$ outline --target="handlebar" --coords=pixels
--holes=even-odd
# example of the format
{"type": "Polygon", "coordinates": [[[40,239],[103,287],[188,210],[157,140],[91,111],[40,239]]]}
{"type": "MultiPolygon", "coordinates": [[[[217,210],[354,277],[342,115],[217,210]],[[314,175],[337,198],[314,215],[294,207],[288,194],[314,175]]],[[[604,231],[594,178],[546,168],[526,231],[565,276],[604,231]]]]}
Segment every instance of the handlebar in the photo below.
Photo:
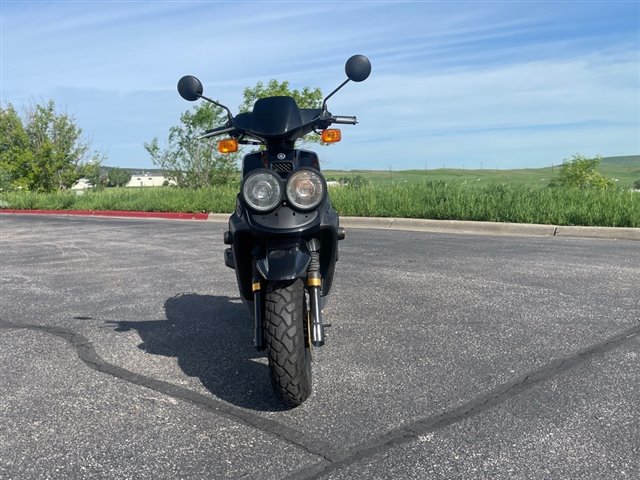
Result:
{"type": "MultiPolygon", "coordinates": [[[[322,128],[327,128],[327,126],[334,123],[337,124],[349,124],[354,125],[358,123],[356,116],[338,116],[330,115],[332,116],[318,117],[314,123],[322,128]]],[[[222,126],[207,130],[197,138],[200,140],[233,132],[240,133],[243,131],[237,129],[237,127],[227,124],[222,126]]],[[[236,136],[233,133],[232,136],[236,136]]]]}
{"type": "Polygon", "coordinates": [[[235,130],[235,127],[223,126],[221,127],[217,127],[213,129],[208,130],[198,137],[198,140],[204,139],[230,132],[235,130]]]}
{"type": "Polygon", "coordinates": [[[331,123],[344,124],[350,124],[354,125],[358,123],[356,117],[354,116],[332,116],[331,119],[331,123]]]}

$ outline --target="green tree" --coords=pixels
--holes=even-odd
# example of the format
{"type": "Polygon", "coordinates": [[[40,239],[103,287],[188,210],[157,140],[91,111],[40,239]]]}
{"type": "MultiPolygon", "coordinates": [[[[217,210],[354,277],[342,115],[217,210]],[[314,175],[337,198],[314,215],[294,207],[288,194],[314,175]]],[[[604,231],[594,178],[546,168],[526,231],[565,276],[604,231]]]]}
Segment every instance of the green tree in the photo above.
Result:
{"type": "Polygon", "coordinates": [[[96,154],[90,160],[88,153],[91,145],[82,136],[82,131],[76,123],[74,118],[64,113],[56,113],[54,100],[42,105],[38,104],[26,110],[24,122],[17,114],[11,104],[2,110],[1,121],[3,127],[0,134],[0,168],[4,182],[9,184],[10,188],[26,188],[30,190],[49,191],[69,187],[86,173],[92,171],[93,166],[100,163],[101,157],[96,154]]]}
{"type": "Polygon", "coordinates": [[[340,177],[338,181],[343,185],[348,187],[356,189],[362,188],[370,185],[372,183],[367,179],[360,175],[352,175],[346,176],[347,175],[340,177]]]}
{"type": "Polygon", "coordinates": [[[611,188],[615,183],[595,170],[601,162],[603,157],[599,156],[592,159],[588,159],[578,154],[574,154],[570,160],[565,160],[560,168],[559,176],[549,186],[559,186],[581,188],[611,188]]]}
{"type": "Polygon", "coordinates": [[[29,167],[32,162],[33,154],[29,147],[29,138],[25,130],[21,119],[11,104],[5,108],[0,108],[0,187],[4,190],[16,188],[27,188],[29,185],[29,167]]]}
{"type": "MultiPolygon", "coordinates": [[[[243,90],[243,102],[239,107],[239,112],[246,112],[251,111],[256,100],[263,98],[274,96],[289,96],[293,98],[299,108],[320,108],[322,105],[323,96],[320,88],[312,89],[306,86],[301,90],[295,89],[291,89],[288,81],[279,82],[275,79],[271,79],[266,86],[263,82],[259,82],[253,87],[248,87],[243,90]]],[[[312,143],[323,143],[318,135],[313,133],[305,136],[302,141],[312,143]]]]}
{"type": "Polygon", "coordinates": [[[638,180],[634,181],[634,185],[633,183],[634,189],[640,190],[640,179],[639,178],[638,180]]]}
{"type": "Polygon", "coordinates": [[[107,174],[107,186],[112,187],[121,187],[127,185],[131,178],[131,172],[127,170],[117,167],[109,168],[107,174]]]}
{"type": "Polygon", "coordinates": [[[93,159],[86,163],[79,169],[81,177],[87,178],[94,187],[105,187],[107,184],[107,178],[102,166],[102,157],[96,152],[94,155],[93,159]]]}
{"type": "Polygon", "coordinates": [[[318,88],[312,89],[306,86],[302,90],[294,89],[290,89],[288,81],[279,82],[275,79],[271,79],[266,86],[263,82],[259,82],[253,87],[248,87],[243,90],[243,102],[239,107],[239,112],[246,112],[252,110],[255,101],[259,99],[274,96],[289,96],[294,98],[299,108],[321,108],[323,98],[321,90],[318,88]]]}
{"type": "Polygon", "coordinates": [[[175,181],[179,187],[200,188],[215,185],[226,184],[237,178],[238,169],[237,164],[239,154],[218,154],[216,146],[209,141],[196,139],[204,131],[224,124],[227,120],[226,111],[210,103],[202,102],[192,109],[183,113],[180,118],[180,124],[170,129],[166,147],[162,150],[156,137],[149,143],[145,143],[144,147],[150,155],[154,164],[158,166],[164,171],[167,178],[175,181]]]}

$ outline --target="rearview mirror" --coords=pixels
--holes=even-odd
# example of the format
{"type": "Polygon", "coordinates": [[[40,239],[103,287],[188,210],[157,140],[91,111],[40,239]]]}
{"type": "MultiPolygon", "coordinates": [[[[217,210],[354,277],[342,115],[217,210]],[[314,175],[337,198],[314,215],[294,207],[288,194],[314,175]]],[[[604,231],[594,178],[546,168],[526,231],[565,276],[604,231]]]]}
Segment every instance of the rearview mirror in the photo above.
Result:
{"type": "Polygon", "coordinates": [[[347,76],[351,81],[358,82],[364,81],[370,75],[371,69],[371,64],[369,60],[366,56],[362,55],[354,55],[348,59],[345,65],[345,72],[347,76]]]}
{"type": "Polygon", "coordinates": [[[179,81],[177,86],[180,96],[184,99],[190,101],[194,101],[198,99],[202,96],[203,90],[203,86],[199,79],[191,75],[187,75],[182,77],[179,81]]]}
{"type": "Polygon", "coordinates": [[[359,82],[364,81],[370,75],[371,69],[371,64],[368,58],[363,55],[354,55],[348,59],[345,65],[345,72],[348,78],[341,83],[340,85],[324,98],[322,105],[322,112],[326,111],[327,107],[326,104],[328,99],[334,95],[339,90],[350,81],[359,82]]]}

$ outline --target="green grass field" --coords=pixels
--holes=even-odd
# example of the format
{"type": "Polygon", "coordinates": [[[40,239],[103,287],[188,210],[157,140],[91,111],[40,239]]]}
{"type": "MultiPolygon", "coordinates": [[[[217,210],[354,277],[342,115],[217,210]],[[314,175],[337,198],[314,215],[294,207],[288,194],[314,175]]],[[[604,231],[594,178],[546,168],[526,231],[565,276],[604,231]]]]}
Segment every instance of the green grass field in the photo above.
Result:
{"type": "Polygon", "coordinates": [[[428,183],[401,183],[393,185],[369,185],[359,188],[333,188],[330,197],[336,209],[341,215],[358,216],[440,219],[544,224],[628,227],[640,227],[640,194],[627,189],[607,189],[543,188],[527,186],[491,183],[483,184],[462,181],[446,182],[437,181],[428,183]]]}
{"type": "MultiPolygon", "coordinates": [[[[365,178],[370,181],[357,188],[352,186],[334,187],[330,189],[331,201],[339,214],[353,216],[394,217],[572,225],[640,227],[640,194],[629,189],[634,180],[640,179],[640,156],[601,162],[600,172],[609,177],[619,179],[615,188],[605,189],[545,188],[554,176],[550,169],[513,170],[496,172],[487,170],[473,171],[450,170],[387,172],[361,171],[353,172],[325,171],[327,177],[365,178]]],[[[194,190],[163,187],[153,188],[114,188],[87,191],[82,196],[71,192],[60,192],[46,194],[20,191],[14,192],[0,192],[0,201],[5,208],[24,209],[130,210],[147,211],[228,213],[234,209],[237,185],[194,190]]]]}
{"type": "MultiPolygon", "coordinates": [[[[497,183],[516,185],[525,185],[535,187],[546,187],[558,173],[560,165],[552,167],[529,169],[497,170],[490,169],[476,170],[448,169],[412,170],[396,171],[362,170],[345,171],[337,170],[324,170],[326,177],[334,179],[347,178],[359,176],[375,184],[420,183],[427,181],[443,181],[447,182],[463,180],[477,182],[482,184],[497,183]]],[[[640,180],[640,156],[627,156],[623,157],[605,157],[597,170],[606,177],[619,180],[615,183],[622,188],[631,188],[634,181],[640,180]]]]}

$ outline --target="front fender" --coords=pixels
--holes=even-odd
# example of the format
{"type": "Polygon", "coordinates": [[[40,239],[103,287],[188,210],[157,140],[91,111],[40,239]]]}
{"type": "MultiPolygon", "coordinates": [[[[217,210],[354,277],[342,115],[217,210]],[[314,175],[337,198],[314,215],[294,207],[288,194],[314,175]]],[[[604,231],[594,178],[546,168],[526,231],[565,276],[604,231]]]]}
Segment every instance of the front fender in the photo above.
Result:
{"type": "Polygon", "coordinates": [[[256,266],[259,273],[266,281],[283,281],[292,280],[305,277],[311,258],[310,254],[306,250],[302,250],[300,244],[291,246],[274,246],[267,249],[265,256],[256,262],[256,266]]]}

